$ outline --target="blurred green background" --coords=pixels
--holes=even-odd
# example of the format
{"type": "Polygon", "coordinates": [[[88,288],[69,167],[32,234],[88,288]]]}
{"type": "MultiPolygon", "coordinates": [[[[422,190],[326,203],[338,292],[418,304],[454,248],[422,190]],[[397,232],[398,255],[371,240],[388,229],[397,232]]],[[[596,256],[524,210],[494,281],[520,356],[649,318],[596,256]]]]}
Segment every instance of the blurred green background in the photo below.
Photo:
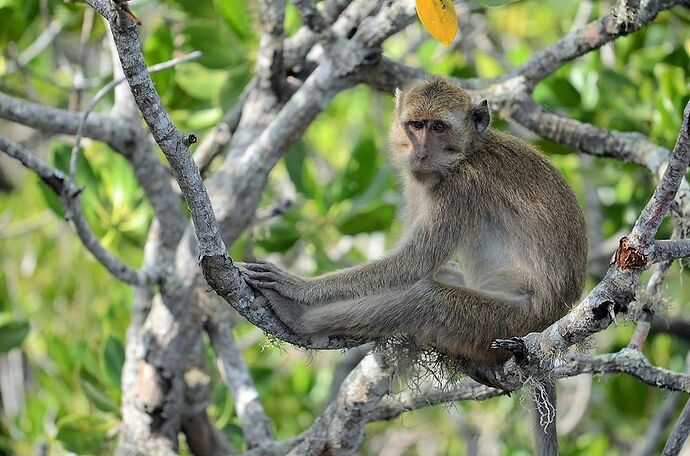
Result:
{"type": "MultiPolygon", "coordinates": [[[[33,454],[40,448],[52,453],[107,454],[113,450],[119,420],[120,378],[132,291],[114,278],[87,253],[62,217],[56,198],[35,177],[0,155],[0,321],[0,374],[5,385],[0,411],[0,454],[33,454]]],[[[387,128],[393,97],[360,86],[339,95],[274,170],[262,201],[268,207],[288,195],[295,201],[287,212],[249,230],[232,247],[233,259],[251,257],[277,259],[300,274],[316,274],[363,261],[390,248],[401,231],[395,216],[400,199],[395,177],[385,158],[387,128]]],[[[690,12],[678,8],[661,14],[652,25],[565,66],[536,87],[535,99],[548,108],[605,128],[643,132],[656,142],[671,149],[680,126],[682,110],[689,97],[690,12]]],[[[153,64],[193,50],[203,51],[202,59],[153,75],[156,85],[177,126],[202,137],[232,105],[251,76],[258,43],[257,5],[239,0],[143,0],[131,5],[143,22],[141,32],[147,63],[153,64]]],[[[81,109],[111,76],[103,23],[84,4],[50,0],[0,0],[0,92],[62,108],[81,109]],[[63,28],[53,43],[25,67],[17,71],[11,62],[53,21],[63,28]],[[93,24],[85,40],[79,41],[88,20],[93,24]],[[83,89],[73,88],[76,80],[83,81],[83,89]]],[[[570,30],[575,20],[593,19],[609,12],[612,2],[532,0],[496,7],[469,4],[459,21],[461,38],[471,48],[444,49],[416,24],[385,42],[386,55],[432,72],[460,77],[494,77],[525,62],[529,57],[570,30]]],[[[393,422],[369,424],[362,454],[465,455],[470,435],[494,455],[530,455],[531,441],[521,394],[478,403],[462,403],[452,409],[436,407],[409,413],[393,422]]],[[[310,353],[272,345],[244,322],[235,328],[246,358],[278,437],[289,437],[307,428],[326,405],[334,366],[343,356],[342,352],[310,353]]],[[[86,141],[77,179],[85,188],[82,200],[88,218],[104,245],[129,263],[139,265],[152,212],[126,161],[102,144],[86,141]]],[[[623,374],[593,378],[585,414],[561,439],[562,455],[615,455],[628,453],[639,440],[666,394],[623,374]]],[[[494,125],[533,139],[570,181],[584,206],[585,192],[593,192],[603,220],[590,228],[604,239],[616,238],[629,229],[653,190],[653,179],[645,169],[607,159],[583,159],[576,152],[537,138],[496,116],[494,125]]],[[[52,137],[0,120],[0,134],[22,142],[59,167],[66,168],[72,138],[52,137]]],[[[212,367],[214,401],[209,410],[214,421],[241,449],[242,437],[230,396],[212,367]]],[[[682,371],[688,343],[664,334],[652,335],[644,351],[654,364],[682,371]]],[[[669,306],[661,312],[674,317],[688,309],[687,273],[675,265],[664,287],[669,306]]],[[[627,322],[597,335],[592,352],[612,352],[628,344],[633,327],[627,322]]],[[[561,382],[560,411],[565,415],[590,382],[588,378],[561,382]]],[[[286,30],[289,35],[301,26],[297,12],[288,4],[286,30]]],[[[668,238],[671,230],[664,224],[658,237],[668,238]]],[[[108,109],[107,99],[98,109],[108,109]]]]}

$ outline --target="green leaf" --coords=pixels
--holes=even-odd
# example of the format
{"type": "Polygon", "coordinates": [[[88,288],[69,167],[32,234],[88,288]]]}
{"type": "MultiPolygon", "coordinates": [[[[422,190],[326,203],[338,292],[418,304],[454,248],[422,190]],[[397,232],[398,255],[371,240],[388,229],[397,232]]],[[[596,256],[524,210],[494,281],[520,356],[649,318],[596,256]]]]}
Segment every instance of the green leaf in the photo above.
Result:
{"type": "Polygon", "coordinates": [[[292,371],[291,380],[293,394],[297,394],[302,397],[306,396],[313,387],[315,382],[315,378],[313,370],[304,365],[296,364],[292,371]]]}
{"type": "Polygon", "coordinates": [[[377,166],[378,149],[373,139],[367,137],[362,139],[355,147],[351,155],[350,159],[340,180],[337,191],[339,200],[349,199],[360,194],[366,190],[372,182],[376,174],[377,166]]]}
{"type": "Polygon", "coordinates": [[[112,401],[108,395],[100,388],[93,383],[83,378],[79,380],[86,396],[93,405],[98,409],[105,412],[119,413],[119,408],[116,403],[112,401]]]}
{"type": "MultiPolygon", "coordinates": [[[[144,44],[144,50],[146,61],[150,64],[153,62],[161,62],[166,61],[172,58],[174,50],[174,45],[169,23],[163,23],[156,28],[147,38],[144,44]]],[[[157,91],[161,94],[165,94],[169,87],[171,82],[174,77],[175,70],[172,69],[151,74],[152,79],[156,87],[157,91]]]]}
{"type": "Polygon", "coordinates": [[[180,87],[189,95],[197,99],[207,101],[215,97],[220,91],[224,83],[227,76],[225,71],[211,70],[196,62],[190,62],[178,67],[175,72],[175,80],[180,87]]]}
{"type": "Polygon", "coordinates": [[[213,126],[221,120],[223,114],[220,108],[211,108],[207,109],[199,109],[194,111],[188,116],[186,121],[187,127],[191,130],[202,130],[213,126]]]}
{"type": "Polygon", "coordinates": [[[308,157],[306,145],[303,141],[298,141],[289,152],[285,155],[285,162],[289,177],[294,184],[298,191],[311,198],[319,200],[322,194],[321,186],[317,181],[313,163],[308,157]]]}
{"type": "Polygon", "coordinates": [[[283,217],[270,224],[267,234],[262,238],[257,240],[256,243],[267,251],[270,252],[282,252],[286,251],[296,243],[300,239],[300,235],[293,222],[289,221],[283,217]]]}
{"type": "Polygon", "coordinates": [[[504,70],[500,63],[493,57],[486,53],[480,52],[476,52],[474,57],[476,62],[477,70],[478,75],[483,78],[492,78],[501,75],[504,71],[504,70]]]}
{"type": "Polygon", "coordinates": [[[30,329],[29,323],[25,320],[21,319],[15,319],[9,313],[0,314],[0,353],[4,353],[15,347],[19,346],[28,334],[30,329]]]}
{"type": "Polygon", "coordinates": [[[183,11],[191,17],[200,18],[207,17],[209,18],[214,16],[215,12],[211,0],[172,0],[172,2],[178,4],[181,10],[183,11]]]}
{"type": "Polygon", "coordinates": [[[98,191],[101,181],[97,176],[85,154],[84,154],[83,149],[79,154],[77,161],[77,173],[76,177],[77,185],[84,188],[95,192],[98,191]]]}
{"type": "Polygon", "coordinates": [[[285,165],[290,179],[300,193],[305,193],[303,178],[303,165],[306,155],[306,148],[303,141],[299,140],[284,157],[285,165]]]}
{"type": "MultiPolygon", "coordinates": [[[[84,154],[84,150],[80,149],[77,160],[77,172],[76,179],[79,186],[92,189],[97,189],[100,184],[100,180],[96,175],[90,163],[84,154]]],[[[69,174],[72,150],[72,145],[61,141],[57,141],[52,144],[52,161],[54,166],[65,174],[69,174]]]]}
{"type": "Polygon", "coordinates": [[[396,206],[392,204],[378,201],[373,202],[360,206],[341,216],[336,220],[335,225],[341,233],[351,235],[384,230],[389,227],[394,219],[396,211],[396,206]]]}
{"type": "Polygon", "coordinates": [[[63,219],[64,217],[64,211],[61,202],[59,198],[51,188],[41,180],[37,181],[41,193],[49,209],[54,213],[60,218],[63,219]]]}
{"type": "Polygon", "coordinates": [[[65,174],[69,174],[70,168],[71,151],[72,147],[68,144],[64,142],[60,141],[55,141],[52,146],[52,161],[54,166],[65,174]]]}
{"type": "Polygon", "coordinates": [[[62,418],[57,422],[58,432],[56,437],[68,451],[80,454],[101,454],[106,440],[109,426],[107,422],[98,416],[88,415],[69,415],[62,418]]]}
{"type": "Polygon", "coordinates": [[[567,79],[561,78],[555,78],[549,85],[560,106],[569,107],[579,107],[581,102],[581,98],[579,93],[571,83],[567,79]]]}
{"type": "MultiPolygon", "coordinates": [[[[201,51],[202,55],[198,62],[205,67],[213,69],[221,69],[226,70],[236,64],[243,62],[245,50],[245,45],[239,40],[216,20],[198,20],[193,22],[182,30],[182,35],[186,38],[185,43],[188,48],[201,51]]],[[[186,68],[189,64],[185,64],[176,69],[176,74],[181,68],[186,68]]]]}
{"type": "Polygon", "coordinates": [[[122,368],[125,358],[124,348],[120,340],[111,335],[109,335],[103,349],[103,354],[101,358],[101,370],[105,375],[105,377],[109,384],[114,387],[119,388],[120,386],[122,368]]]}
{"type": "Polygon", "coordinates": [[[244,41],[251,39],[254,35],[252,28],[252,22],[250,17],[247,13],[245,2],[241,0],[214,0],[214,5],[216,9],[222,16],[236,34],[244,41]]]}

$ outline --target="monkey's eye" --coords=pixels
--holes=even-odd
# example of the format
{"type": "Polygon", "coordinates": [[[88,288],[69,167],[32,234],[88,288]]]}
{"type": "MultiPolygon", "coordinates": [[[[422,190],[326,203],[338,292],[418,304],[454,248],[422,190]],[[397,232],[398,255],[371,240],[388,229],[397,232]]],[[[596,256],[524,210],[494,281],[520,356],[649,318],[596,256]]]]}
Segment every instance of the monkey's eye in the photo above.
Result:
{"type": "Polygon", "coordinates": [[[413,120],[408,122],[408,125],[412,127],[413,129],[418,130],[422,130],[424,127],[424,122],[420,121],[415,121],[413,120]]]}
{"type": "Polygon", "coordinates": [[[434,132],[440,132],[438,133],[445,131],[446,127],[444,123],[440,121],[436,121],[432,123],[431,128],[434,132]]]}

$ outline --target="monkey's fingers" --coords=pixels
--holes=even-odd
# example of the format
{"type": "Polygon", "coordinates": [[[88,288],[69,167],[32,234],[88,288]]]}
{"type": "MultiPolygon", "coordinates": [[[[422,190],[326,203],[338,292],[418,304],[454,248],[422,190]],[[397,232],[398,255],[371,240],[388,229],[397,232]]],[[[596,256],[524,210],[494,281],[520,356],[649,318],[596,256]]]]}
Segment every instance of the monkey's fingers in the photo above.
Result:
{"type": "Polygon", "coordinates": [[[262,271],[267,272],[279,270],[274,264],[266,261],[256,261],[252,262],[240,262],[240,264],[246,269],[254,271],[262,271]]]}
{"type": "Polygon", "coordinates": [[[278,281],[274,273],[268,272],[259,272],[248,270],[244,275],[250,279],[254,281],[269,283],[269,282],[273,283],[277,283],[278,281]]]}
{"type": "Polygon", "coordinates": [[[267,270],[263,268],[252,263],[234,262],[233,264],[239,269],[241,273],[245,276],[252,274],[260,274],[258,273],[269,274],[274,273],[273,271],[267,270]]]}
{"type": "Polygon", "coordinates": [[[257,292],[263,289],[268,288],[269,281],[265,277],[261,277],[262,274],[268,274],[266,273],[259,273],[250,270],[244,267],[244,264],[240,263],[233,263],[237,267],[246,283],[257,292]]]}
{"type": "Polygon", "coordinates": [[[256,290],[261,291],[265,289],[270,289],[278,291],[279,284],[275,281],[265,279],[260,277],[256,277],[255,275],[256,273],[251,273],[244,274],[243,277],[246,283],[251,287],[256,290]]]}
{"type": "Polygon", "coordinates": [[[245,269],[244,264],[236,262],[232,263],[236,266],[239,271],[241,275],[242,275],[245,279],[250,271],[246,268],[245,269]]]}

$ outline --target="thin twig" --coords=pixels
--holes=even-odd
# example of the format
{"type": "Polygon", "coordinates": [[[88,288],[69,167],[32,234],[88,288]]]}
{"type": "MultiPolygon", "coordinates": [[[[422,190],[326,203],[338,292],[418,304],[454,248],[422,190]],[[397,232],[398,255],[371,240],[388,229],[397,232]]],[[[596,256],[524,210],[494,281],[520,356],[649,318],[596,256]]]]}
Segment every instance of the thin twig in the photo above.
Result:
{"type": "Polygon", "coordinates": [[[671,434],[664,447],[662,454],[662,456],[674,456],[678,455],[687,439],[690,432],[690,400],[688,400],[684,406],[671,434]]]}
{"type": "Polygon", "coordinates": [[[21,162],[24,166],[37,174],[41,180],[53,190],[60,198],[66,219],[71,220],[77,234],[83,244],[103,266],[107,269],[116,277],[126,283],[141,286],[147,286],[157,282],[157,275],[146,271],[137,270],[130,267],[110,253],[102,246],[90,227],[83,213],[80,202],[80,195],[81,191],[67,175],[49,165],[21,146],[0,136],[0,149],[9,156],[21,162]]]}
{"type": "Polygon", "coordinates": [[[243,432],[248,448],[255,447],[274,438],[270,422],[265,413],[256,387],[240,351],[239,347],[232,334],[231,325],[225,324],[224,320],[219,322],[206,321],[205,327],[216,355],[217,364],[223,380],[234,397],[235,409],[242,426],[243,432]]]}
{"type": "Polygon", "coordinates": [[[33,43],[20,53],[15,60],[10,60],[3,77],[7,76],[19,69],[23,68],[35,58],[42,53],[45,48],[52,43],[55,38],[63,29],[63,24],[58,20],[54,18],[40,34],[33,43]]]}
{"type": "MultiPolygon", "coordinates": [[[[666,428],[674,417],[674,415],[684,393],[673,391],[667,395],[662,404],[652,418],[647,431],[641,443],[635,446],[635,450],[632,456],[651,456],[656,453],[658,444],[666,428]]],[[[686,357],[686,374],[690,372],[690,351],[686,357]]]]}
{"type": "MultiPolygon", "coordinates": [[[[83,112],[77,129],[73,146],[71,151],[70,164],[70,175],[73,180],[75,178],[80,145],[83,133],[84,126],[90,114],[98,103],[112,90],[119,84],[125,81],[125,76],[112,80],[98,91],[88,104],[83,112]]],[[[150,73],[162,71],[183,63],[199,59],[202,55],[200,51],[194,51],[188,54],[163,62],[153,65],[148,69],[150,73]]]]}

